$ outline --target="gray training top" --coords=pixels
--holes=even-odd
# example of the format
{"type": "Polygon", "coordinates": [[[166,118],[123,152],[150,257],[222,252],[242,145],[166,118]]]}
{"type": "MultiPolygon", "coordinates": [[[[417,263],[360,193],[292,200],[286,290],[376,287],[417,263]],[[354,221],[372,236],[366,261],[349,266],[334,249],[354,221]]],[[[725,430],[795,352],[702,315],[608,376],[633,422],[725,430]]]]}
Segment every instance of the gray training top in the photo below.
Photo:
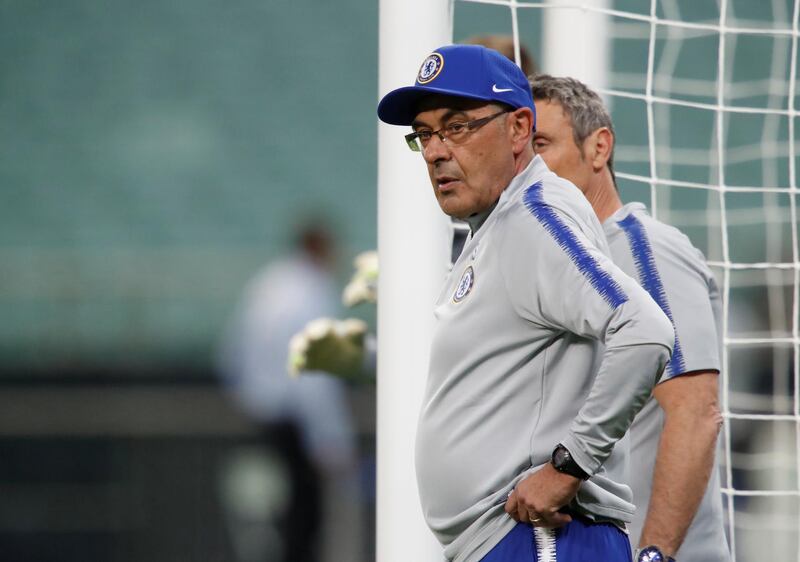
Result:
{"type": "MultiPolygon", "coordinates": [[[[675,343],[672,359],[664,371],[660,383],[688,372],[720,370],[718,329],[721,325],[721,303],[718,288],[704,257],[680,231],[650,217],[642,203],[629,203],[606,220],[603,225],[614,262],[624,271],[638,280],[670,318],[675,326],[675,343]]],[[[631,460],[631,485],[637,509],[631,527],[632,545],[637,546],[642,531],[650,500],[653,473],[663,421],[663,412],[654,398],[650,399],[630,428],[631,460]]],[[[731,557],[725,537],[718,467],[715,463],[706,492],[682,545],[675,557],[682,562],[728,562],[731,557]]]]}
{"type": "Polygon", "coordinates": [[[417,432],[416,461],[418,484],[426,521],[444,547],[448,560],[469,562],[478,561],[517,524],[503,510],[507,495],[520,480],[546,463],[559,441],[569,449],[580,466],[592,476],[581,487],[570,508],[589,517],[621,523],[631,521],[633,507],[627,482],[627,446],[614,447],[650,394],[670,356],[674,335],[670,322],[648,293],[610,261],[602,228],[583,194],[572,184],[550,172],[539,156],[509,184],[483,225],[470,237],[437,298],[429,375],[417,432]]]}

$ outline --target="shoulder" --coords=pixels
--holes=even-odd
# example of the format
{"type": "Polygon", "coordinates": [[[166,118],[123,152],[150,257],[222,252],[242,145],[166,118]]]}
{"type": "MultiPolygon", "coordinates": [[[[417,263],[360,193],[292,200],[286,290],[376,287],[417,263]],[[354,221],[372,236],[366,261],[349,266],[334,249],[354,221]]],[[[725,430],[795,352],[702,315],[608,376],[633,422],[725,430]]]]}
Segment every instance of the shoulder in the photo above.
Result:
{"type": "Polygon", "coordinates": [[[551,207],[567,214],[580,216],[585,219],[593,214],[590,204],[576,186],[567,180],[548,170],[532,180],[525,188],[520,191],[519,200],[530,212],[537,207],[551,207]]]}
{"type": "MultiPolygon", "coordinates": [[[[620,219],[618,224],[629,244],[629,260],[643,287],[647,290],[673,323],[676,339],[672,359],[663,373],[662,382],[680,374],[696,371],[719,371],[717,318],[719,293],[712,274],[703,255],[679,229],[650,217],[643,208],[620,219]]],[[[612,251],[616,260],[617,254],[616,241],[612,244],[612,251]]]]}
{"type": "Polygon", "coordinates": [[[566,229],[577,230],[591,240],[593,244],[601,246],[605,249],[605,239],[600,225],[589,202],[574,184],[554,174],[548,170],[531,181],[516,193],[508,211],[508,219],[511,224],[521,229],[542,228],[552,236],[557,236],[566,229]]]}
{"type": "Polygon", "coordinates": [[[631,253],[634,259],[640,258],[649,253],[662,265],[672,265],[691,270],[704,277],[712,277],[703,253],[694,246],[689,237],[677,228],[651,217],[642,203],[633,203],[625,206],[604,223],[604,230],[615,258],[621,248],[631,253]]]}

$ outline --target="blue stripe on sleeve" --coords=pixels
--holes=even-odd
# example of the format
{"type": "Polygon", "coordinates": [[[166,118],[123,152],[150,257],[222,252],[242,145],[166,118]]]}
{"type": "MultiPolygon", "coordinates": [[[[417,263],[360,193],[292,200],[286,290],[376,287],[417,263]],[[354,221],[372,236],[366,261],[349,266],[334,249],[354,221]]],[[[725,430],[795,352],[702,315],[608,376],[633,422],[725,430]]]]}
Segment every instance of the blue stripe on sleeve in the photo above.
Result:
{"type": "Polygon", "coordinates": [[[620,286],[609,273],[603,270],[594,258],[581,243],[573,231],[565,224],[554,210],[543,201],[542,188],[542,182],[537,182],[526,189],[524,196],[524,202],[527,208],[545,229],[551,235],[577,268],[588,280],[592,286],[608,304],[615,308],[627,301],[628,297],[620,286]]]}
{"type": "Polygon", "coordinates": [[[634,215],[630,215],[617,223],[625,233],[629,243],[641,284],[660,307],[673,325],[675,332],[675,343],[672,358],[666,368],[670,377],[686,372],[684,358],[666,293],[657,268],[650,243],[644,228],[640,221],[634,215]]]}

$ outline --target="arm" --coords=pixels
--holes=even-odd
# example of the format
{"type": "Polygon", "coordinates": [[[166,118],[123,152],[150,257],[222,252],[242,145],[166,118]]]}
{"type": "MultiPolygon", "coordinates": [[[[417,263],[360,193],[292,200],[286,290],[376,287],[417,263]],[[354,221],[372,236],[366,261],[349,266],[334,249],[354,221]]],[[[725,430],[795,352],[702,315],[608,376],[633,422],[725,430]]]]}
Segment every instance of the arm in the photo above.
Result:
{"type": "Polygon", "coordinates": [[[638,519],[643,528],[638,544],[658,546],[667,557],[678,551],[702,502],[713,467],[717,438],[721,421],[717,403],[719,360],[717,352],[719,344],[715,310],[718,304],[718,290],[701,254],[681,232],[644,216],[632,213],[618,223],[625,235],[616,239],[614,255],[628,272],[636,276],[673,322],[676,336],[674,355],[653,395],[664,414],[662,428],[656,428],[661,417],[654,403],[642,419],[642,425],[634,428],[639,443],[633,455],[653,469],[635,480],[634,497],[645,501],[650,495],[650,505],[640,504],[638,519]],[[651,456],[645,462],[643,455],[651,456]]]}
{"type": "MultiPolygon", "coordinates": [[[[615,443],[624,435],[636,414],[644,404],[669,358],[670,349],[667,345],[673,332],[665,316],[663,320],[652,320],[651,332],[639,325],[638,335],[652,338],[654,342],[606,348],[602,364],[586,401],[571,426],[568,435],[561,440],[583,471],[590,475],[597,471],[611,452],[615,443]]],[[[572,518],[558,511],[570,502],[577,492],[582,480],[556,471],[549,462],[546,466],[520,482],[506,504],[506,511],[518,520],[545,527],[557,527],[569,522],[572,518]]],[[[635,330],[636,322],[630,322],[609,330],[608,341],[630,338],[629,330],[635,330]]],[[[648,304],[643,310],[653,310],[648,304]]],[[[648,314],[641,310],[643,317],[648,314]]]]}
{"type": "MultiPolygon", "coordinates": [[[[506,239],[501,246],[512,254],[503,262],[508,292],[523,318],[583,337],[599,340],[606,346],[598,373],[575,373],[576,384],[591,383],[587,397],[565,434],[553,436],[553,447],[560,442],[564,444],[580,468],[590,477],[601,467],[650,395],[671,353],[674,337],[672,325],[653,299],[631,278],[624,274],[597,246],[605,242],[597,232],[592,240],[593,226],[581,223],[579,219],[533,198],[536,194],[532,193],[528,206],[533,217],[545,232],[535,232],[534,243],[506,239]],[[528,260],[517,259],[524,254],[528,260]]],[[[541,526],[558,526],[568,520],[557,511],[569,502],[578,490],[580,482],[577,478],[565,475],[548,465],[518,484],[505,509],[525,521],[531,514],[543,520],[541,526]]]]}
{"type": "Polygon", "coordinates": [[[658,385],[653,395],[664,412],[665,421],[659,445],[653,480],[652,494],[639,546],[657,545],[667,556],[674,556],[681,544],[703,497],[713,467],[717,438],[721,423],[721,417],[717,402],[717,372],[706,371],[695,374],[686,374],[672,378],[658,385]]]}

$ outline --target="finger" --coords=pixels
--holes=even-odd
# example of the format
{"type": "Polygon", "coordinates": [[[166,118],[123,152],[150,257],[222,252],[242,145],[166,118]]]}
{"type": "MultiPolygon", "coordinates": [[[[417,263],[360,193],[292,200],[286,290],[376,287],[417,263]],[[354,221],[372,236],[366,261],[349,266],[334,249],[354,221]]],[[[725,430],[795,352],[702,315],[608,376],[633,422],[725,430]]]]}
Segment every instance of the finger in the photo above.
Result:
{"type": "Polygon", "coordinates": [[[508,495],[507,499],[505,503],[504,508],[507,513],[511,513],[516,510],[517,498],[514,489],[508,495]]]}
{"type": "Polygon", "coordinates": [[[542,526],[546,524],[546,521],[540,514],[532,512],[528,512],[528,519],[531,525],[536,526],[542,526]]]}
{"type": "Polygon", "coordinates": [[[530,521],[529,513],[528,509],[522,502],[518,501],[517,508],[518,521],[526,523],[530,521]]]}
{"type": "Polygon", "coordinates": [[[519,517],[517,511],[517,498],[516,494],[513,489],[509,494],[504,507],[505,511],[515,520],[519,521],[519,517]]]}
{"type": "Polygon", "coordinates": [[[556,528],[561,527],[573,521],[570,515],[558,512],[557,512],[546,515],[542,514],[539,515],[540,521],[531,521],[534,526],[550,528],[556,528]]]}

